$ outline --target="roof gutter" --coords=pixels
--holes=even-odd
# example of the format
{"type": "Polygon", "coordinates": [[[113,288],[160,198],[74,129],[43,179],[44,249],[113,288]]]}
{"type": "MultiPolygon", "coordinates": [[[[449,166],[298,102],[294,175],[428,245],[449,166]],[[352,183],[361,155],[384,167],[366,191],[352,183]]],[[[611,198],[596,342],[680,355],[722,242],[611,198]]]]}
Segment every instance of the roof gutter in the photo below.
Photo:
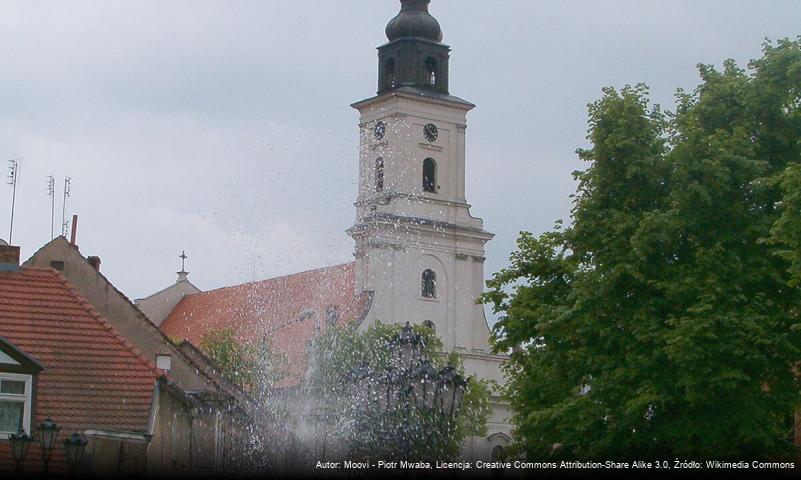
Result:
{"type": "Polygon", "coordinates": [[[84,434],[89,437],[96,437],[124,441],[128,441],[138,443],[148,443],[152,437],[152,434],[148,433],[132,432],[125,432],[108,430],[94,429],[89,429],[84,431],[84,434]]]}
{"type": "Polygon", "coordinates": [[[154,387],[153,394],[151,402],[150,411],[148,416],[147,429],[148,434],[153,435],[155,428],[155,423],[159,408],[160,398],[160,379],[156,379],[154,387]]]}

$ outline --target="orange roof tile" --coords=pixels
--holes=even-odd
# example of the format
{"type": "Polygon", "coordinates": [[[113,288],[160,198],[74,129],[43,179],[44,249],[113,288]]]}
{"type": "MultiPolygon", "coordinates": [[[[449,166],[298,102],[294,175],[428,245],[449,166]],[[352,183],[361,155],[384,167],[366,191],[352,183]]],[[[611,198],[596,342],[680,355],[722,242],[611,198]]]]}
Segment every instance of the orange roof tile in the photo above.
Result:
{"type": "Polygon", "coordinates": [[[126,340],[117,334],[110,325],[59,273],[51,269],[23,268],[15,272],[0,272],[0,331],[6,339],[41,363],[45,367],[39,376],[36,405],[36,424],[48,417],[63,427],[62,435],[89,429],[98,429],[146,433],[152,396],[156,380],[162,372],[149,362],[126,340]]]}
{"type": "Polygon", "coordinates": [[[348,263],[281,277],[185,296],[161,325],[162,330],[169,336],[188,340],[195,345],[200,345],[207,334],[215,330],[230,329],[235,331],[239,340],[245,342],[256,342],[267,339],[274,352],[284,355],[290,368],[290,380],[281,384],[293,384],[305,371],[306,344],[318,331],[323,331],[331,318],[330,312],[336,309],[338,322],[361,321],[369,308],[370,300],[367,294],[356,295],[355,263],[348,263]]]}

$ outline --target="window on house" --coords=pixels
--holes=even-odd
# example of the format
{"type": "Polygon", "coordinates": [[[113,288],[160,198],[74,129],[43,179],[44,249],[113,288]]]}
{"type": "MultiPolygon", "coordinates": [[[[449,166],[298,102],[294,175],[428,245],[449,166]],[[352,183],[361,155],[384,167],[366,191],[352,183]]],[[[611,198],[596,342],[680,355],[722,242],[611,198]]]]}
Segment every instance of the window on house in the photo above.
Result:
{"type": "Polygon", "coordinates": [[[396,85],[395,60],[391,58],[386,61],[385,66],[385,86],[389,88],[394,88],[396,85]]]}
{"type": "Polygon", "coordinates": [[[422,324],[425,328],[430,329],[432,333],[436,333],[435,327],[434,323],[430,320],[425,320],[422,324]]]}
{"type": "Polygon", "coordinates": [[[427,74],[427,81],[428,85],[432,86],[436,86],[437,78],[437,62],[432,57],[428,57],[425,62],[425,66],[427,74]]]}
{"type": "Polygon", "coordinates": [[[430,158],[426,158],[423,163],[423,175],[422,180],[423,192],[436,193],[437,189],[436,180],[436,164],[434,160],[430,158]]]}
{"type": "Polygon", "coordinates": [[[384,187],[384,163],[383,158],[378,158],[375,163],[375,192],[381,192],[384,187]]]}
{"type": "Polygon", "coordinates": [[[32,375],[0,373],[0,439],[6,439],[10,433],[17,433],[20,429],[24,429],[26,433],[31,434],[31,409],[32,387],[32,375]]]}
{"type": "Polygon", "coordinates": [[[436,273],[430,269],[426,269],[422,274],[422,296],[425,298],[436,298],[436,273]]]}

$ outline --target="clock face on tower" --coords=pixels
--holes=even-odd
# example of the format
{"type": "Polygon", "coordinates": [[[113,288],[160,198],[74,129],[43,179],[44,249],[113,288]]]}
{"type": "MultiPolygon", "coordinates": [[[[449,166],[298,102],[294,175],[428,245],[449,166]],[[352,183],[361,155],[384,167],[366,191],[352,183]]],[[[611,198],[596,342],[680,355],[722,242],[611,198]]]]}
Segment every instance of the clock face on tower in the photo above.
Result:
{"type": "Polygon", "coordinates": [[[426,139],[431,143],[435,142],[438,137],[438,131],[437,127],[433,124],[430,123],[424,126],[423,132],[426,139]]]}
{"type": "Polygon", "coordinates": [[[386,131],[386,127],[384,123],[380,121],[379,121],[375,124],[374,131],[374,136],[376,140],[381,140],[384,136],[386,131]]]}

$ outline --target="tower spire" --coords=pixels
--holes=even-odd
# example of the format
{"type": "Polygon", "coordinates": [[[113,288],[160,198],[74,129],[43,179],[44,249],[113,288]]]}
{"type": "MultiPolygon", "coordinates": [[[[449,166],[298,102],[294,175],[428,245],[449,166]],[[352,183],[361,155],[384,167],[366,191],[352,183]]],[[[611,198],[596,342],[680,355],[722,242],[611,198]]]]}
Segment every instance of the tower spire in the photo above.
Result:
{"type": "Polygon", "coordinates": [[[401,10],[386,26],[385,31],[389,42],[379,48],[379,77],[378,94],[404,87],[418,90],[422,93],[429,92],[448,94],[448,66],[450,47],[441,43],[443,35],[439,22],[430,14],[428,8],[430,0],[401,0],[401,10]]]}
{"type": "Polygon", "coordinates": [[[388,40],[392,41],[402,38],[407,37],[424,39],[436,42],[442,42],[443,35],[439,22],[428,12],[428,6],[431,0],[401,0],[401,10],[387,25],[385,30],[388,40]]]}

